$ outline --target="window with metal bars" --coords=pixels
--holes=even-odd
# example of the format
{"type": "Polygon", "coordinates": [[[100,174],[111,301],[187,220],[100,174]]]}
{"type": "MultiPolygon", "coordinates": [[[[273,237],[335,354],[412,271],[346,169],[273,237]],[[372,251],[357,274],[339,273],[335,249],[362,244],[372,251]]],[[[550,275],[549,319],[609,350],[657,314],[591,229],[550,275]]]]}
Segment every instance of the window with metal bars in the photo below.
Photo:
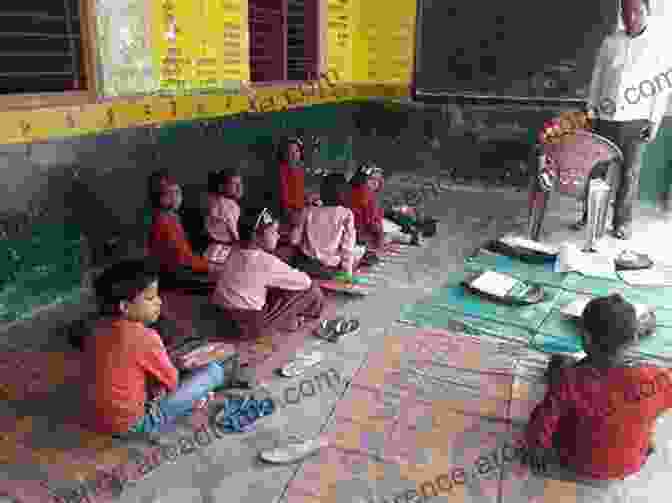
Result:
{"type": "Polygon", "coordinates": [[[249,0],[250,44],[250,58],[251,80],[257,83],[291,80],[302,81],[316,79],[318,72],[318,0],[249,0]]]}
{"type": "Polygon", "coordinates": [[[4,2],[0,3],[0,95],[51,93],[85,90],[86,86],[82,62],[82,21],[80,15],[79,0],[23,0],[8,2],[16,5],[11,7],[4,2]]]}

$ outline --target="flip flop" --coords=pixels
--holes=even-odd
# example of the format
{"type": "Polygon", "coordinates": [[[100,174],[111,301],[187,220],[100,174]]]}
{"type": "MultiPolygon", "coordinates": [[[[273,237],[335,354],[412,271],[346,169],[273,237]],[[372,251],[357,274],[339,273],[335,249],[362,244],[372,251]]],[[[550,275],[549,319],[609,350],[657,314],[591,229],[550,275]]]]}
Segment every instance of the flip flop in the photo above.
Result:
{"type": "Polygon", "coordinates": [[[305,373],[307,369],[319,364],[324,358],[324,353],[316,351],[312,353],[305,355],[298,354],[296,359],[283,366],[281,370],[281,375],[285,377],[296,377],[305,373]]]}
{"type": "Polygon", "coordinates": [[[292,464],[303,460],[315,454],[328,445],[327,440],[320,437],[302,441],[289,442],[285,446],[260,452],[259,455],[262,460],[269,463],[280,464],[292,464]]]}
{"type": "Polygon", "coordinates": [[[319,327],[315,332],[315,336],[326,341],[335,343],[348,336],[357,334],[360,329],[360,321],[353,319],[338,318],[334,320],[323,320],[319,327]]]}

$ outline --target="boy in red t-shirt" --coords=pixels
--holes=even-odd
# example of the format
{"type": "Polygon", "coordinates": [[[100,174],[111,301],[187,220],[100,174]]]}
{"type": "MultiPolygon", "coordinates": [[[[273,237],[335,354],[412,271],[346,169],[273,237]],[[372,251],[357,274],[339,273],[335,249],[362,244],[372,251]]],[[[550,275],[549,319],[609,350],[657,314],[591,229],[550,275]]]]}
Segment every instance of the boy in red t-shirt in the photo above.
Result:
{"type": "Polygon", "coordinates": [[[618,294],[594,299],[585,307],[581,322],[584,346],[587,357],[578,362],[554,354],[549,367],[549,388],[544,399],[533,411],[525,433],[526,445],[522,459],[537,473],[545,473],[548,464],[558,455],[561,464],[582,478],[600,480],[622,479],[639,471],[653,450],[651,440],[657,417],[672,407],[672,374],[670,370],[650,365],[633,364],[625,355],[626,349],[637,341],[642,331],[642,319],[638,320],[634,308],[618,294]]]}
{"type": "Polygon", "coordinates": [[[181,381],[178,371],[169,358],[159,332],[147,327],[159,319],[162,303],[158,293],[158,268],[143,260],[128,260],[110,267],[96,280],[94,286],[102,317],[96,325],[93,335],[84,339],[84,373],[88,378],[85,395],[85,423],[97,432],[121,435],[129,433],[154,433],[178,417],[189,413],[196,408],[205,406],[212,391],[223,386],[232,377],[226,375],[226,366],[215,362],[194,371],[185,379],[181,381]]]}
{"type": "Polygon", "coordinates": [[[151,175],[149,182],[149,196],[153,211],[153,216],[147,248],[148,255],[159,261],[161,272],[162,287],[171,288],[203,288],[207,290],[213,286],[209,277],[209,263],[206,257],[195,254],[188,240],[178,212],[182,204],[182,194],[181,187],[165,171],[161,170],[151,175]]]}

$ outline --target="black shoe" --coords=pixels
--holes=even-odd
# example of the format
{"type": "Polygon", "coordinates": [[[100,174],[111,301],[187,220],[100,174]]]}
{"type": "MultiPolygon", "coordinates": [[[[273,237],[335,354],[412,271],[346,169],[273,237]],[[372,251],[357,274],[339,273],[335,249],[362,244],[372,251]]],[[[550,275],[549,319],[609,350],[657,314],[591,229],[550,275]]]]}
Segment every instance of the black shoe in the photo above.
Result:
{"type": "Polygon", "coordinates": [[[627,226],[623,225],[616,227],[613,232],[613,236],[621,240],[627,240],[631,239],[632,235],[631,229],[627,226]]]}

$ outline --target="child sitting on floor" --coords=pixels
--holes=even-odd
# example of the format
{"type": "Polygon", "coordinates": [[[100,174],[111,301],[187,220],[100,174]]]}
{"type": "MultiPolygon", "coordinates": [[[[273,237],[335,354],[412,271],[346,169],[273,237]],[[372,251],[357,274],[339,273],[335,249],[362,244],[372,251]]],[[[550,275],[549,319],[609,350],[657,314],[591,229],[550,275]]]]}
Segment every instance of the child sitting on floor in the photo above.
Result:
{"type": "Polygon", "coordinates": [[[587,357],[577,363],[570,358],[555,354],[549,365],[549,388],[543,401],[533,411],[525,433],[526,445],[523,459],[536,473],[544,473],[557,452],[561,464],[582,478],[603,480],[622,479],[639,471],[652,451],[651,437],[658,416],[672,407],[672,375],[669,370],[650,365],[635,365],[626,358],[625,350],[639,339],[640,325],[634,307],[617,294],[590,300],[582,315],[583,344],[587,357]]]}
{"type": "Polygon", "coordinates": [[[158,293],[158,268],[145,260],[129,260],[110,267],[95,281],[94,286],[102,317],[95,326],[93,335],[84,340],[84,369],[90,380],[86,391],[87,407],[85,423],[97,432],[123,435],[131,432],[144,433],[157,432],[164,425],[200,406],[205,406],[210,393],[227,382],[225,367],[217,363],[212,363],[193,372],[187,379],[180,381],[177,370],[169,358],[159,333],[146,326],[158,321],[162,303],[158,293]],[[147,388],[155,384],[156,396],[148,396],[147,388]]]}
{"type": "Polygon", "coordinates": [[[163,170],[152,174],[149,181],[149,193],[150,201],[154,210],[153,219],[148,242],[148,255],[156,259],[160,263],[162,287],[171,288],[208,288],[210,280],[208,275],[209,269],[208,259],[202,256],[195,255],[187,238],[179,216],[178,211],[182,203],[182,194],[181,187],[163,170]]]}
{"type": "Polygon", "coordinates": [[[401,232],[400,228],[391,222],[386,221],[383,209],[378,205],[376,193],[382,189],[383,171],[371,163],[362,163],[350,181],[351,189],[350,193],[346,200],[348,206],[354,213],[358,239],[363,243],[373,248],[382,248],[386,240],[420,244],[418,234],[412,235],[401,232]],[[386,232],[386,226],[392,226],[390,230],[386,232]]]}
{"type": "Polygon", "coordinates": [[[206,221],[206,226],[210,241],[208,248],[205,254],[209,261],[217,263],[223,262],[227,257],[232,245],[238,241],[238,221],[240,217],[240,203],[243,193],[243,184],[241,174],[235,169],[221,170],[209,176],[208,199],[209,212],[206,221]]]}
{"type": "Polygon", "coordinates": [[[372,248],[382,248],[385,241],[383,222],[384,213],[378,205],[374,191],[378,184],[375,176],[377,169],[373,164],[362,163],[350,181],[351,188],[350,193],[346,198],[347,206],[353,211],[358,240],[372,248]]]}
{"type": "Polygon", "coordinates": [[[239,220],[240,245],[233,248],[217,274],[219,280],[210,301],[225,314],[226,318],[234,322],[241,338],[255,339],[265,335],[272,335],[275,330],[297,330],[301,323],[301,317],[318,319],[323,311],[324,297],[318,286],[312,282],[307,274],[291,267],[273,254],[279,238],[278,229],[279,225],[268,209],[245,209],[239,220]]]}
{"type": "Polygon", "coordinates": [[[297,268],[315,277],[329,279],[340,270],[348,274],[352,275],[355,263],[363,256],[363,249],[356,247],[356,233],[353,212],[340,204],[347,183],[344,174],[332,174],[324,178],[320,191],[320,199],[323,206],[311,206],[305,209],[299,223],[293,230],[291,236],[291,244],[299,248],[293,264],[297,268]]]}

